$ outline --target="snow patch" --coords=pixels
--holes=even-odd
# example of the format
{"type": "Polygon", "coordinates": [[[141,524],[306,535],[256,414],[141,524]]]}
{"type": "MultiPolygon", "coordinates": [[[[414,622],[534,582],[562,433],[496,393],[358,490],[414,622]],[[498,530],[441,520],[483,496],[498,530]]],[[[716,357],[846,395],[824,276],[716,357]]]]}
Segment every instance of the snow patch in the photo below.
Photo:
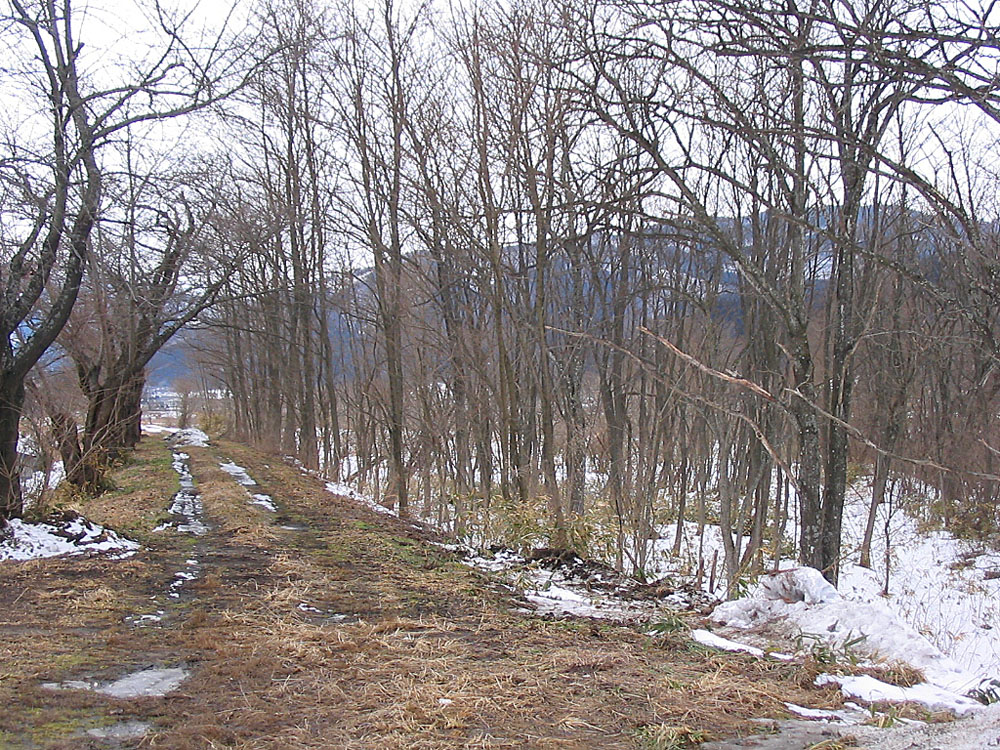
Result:
{"type": "Polygon", "coordinates": [[[277,508],[269,495],[258,493],[251,495],[250,504],[257,505],[271,512],[277,512],[277,508]]]}
{"type": "Polygon", "coordinates": [[[257,484],[249,475],[246,469],[232,462],[220,463],[220,469],[229,474],[240,484],[244,486],[257,486],[257,484]]]}
{"type": "Polygon", "coordinates": [[[43,683],[42,687],[51,690],[90,690],[117,698],[161,697],[175,690],[188,676],[187,669],[179,668],[148,668],[124,676],[111,682],[103,683],[94,681],[74,680],[58,683],[43,683]]]}
{"type": "Polygon", "coordinates": [[[0,560],[15,560],[20,561],[54,557],[64,555],[78,555],[97,552],[111,554],[112,559],[122,559],[133,555],[142,547],[136,542],[128,539],[107,528],[78,516],[70,520],[51,523],[28,523],[20,519],[13,519],[8,522],[6,535],[0,541],[0,560]]]}
{"type": "Polygon", "coordinates": [[[141,428],[142,432],[150,435],[165,434],[173,434],[178,431],[177,428],[154,424],[142,424],[141,428]]]}
{"type": "Polygon", "coordinates": [[[730,652],[743,652],[759,658],[764,658],[764,651],[759,648],[720,637],[708,631],[699,629],[691,632],[692,639],[703,645],[719,650],[730,652]]]}
{"type": "Polygon", "coordinates": [[[332,494],[345,497],[361,503],[375,512],[386,515],[397,516],[396,511],[378,503],[372,498],[360,493],[350,486],[345,484],[328,481],[325,484],[326,490],[332,494]]]}
{"type": "Polygon", "coordinates": [[[783,661],[791,661],[794,657],[788,654],[776,652],[767,652],[757,647],[724,638],[705,630],[697,629],[691,632],[691,636],[697,643],[719,650],[731,652],[743,652],[759,658],[769,657],[783,661]]]}
{"type": "Polygon", "coordinates": [[[932,711],[951,711],[958,715],[963,715],[985,708],[978,701],[962,696],[933,684],[923,683],[909,687],[902,687],[883,682],[869,675],[858,675],[848,676],[821,674],[815,680],[816,685],[838,684],[846,697],[853,697],[869,703],[894,703],[911,702],[923,705],[932,711]]]}
{"type": "Polygon", "coordinates": [[[250,495],[249,504],[260,506],[271,512],[277,512],[277,508],[274,503],[272,497],[263,493],[256,493],[250,492],[250,489],[259,487],[258,483],[251,477],[246,469],[232,462],[225,462],[220,464],[220,468],[234,478],[237,483],[246,488],[250,495]]]}
{"type": "Polygon", "coordinates": [[[187,446],[194,447],[208,447],[210,444],[210,439],[206,433],[196,428],[186,428],[186,429],[174,431],[170,439],[170,443],[177,447],[187,446]]]}

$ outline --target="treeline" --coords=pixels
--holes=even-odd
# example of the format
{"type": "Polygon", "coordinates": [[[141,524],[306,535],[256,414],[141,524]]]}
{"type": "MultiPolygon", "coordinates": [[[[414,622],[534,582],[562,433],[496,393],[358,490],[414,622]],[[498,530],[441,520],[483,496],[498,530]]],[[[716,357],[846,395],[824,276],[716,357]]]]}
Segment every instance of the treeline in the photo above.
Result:
{"type": "Polygon", "coordinates": [[[941,493],[936,513],[995,529],[996,280],[995,182],[975,153],[992,139],[994,54],[986,47],[990,18],[949,16],[951,7],[875,4],[579,3],[518,3],[459,9],[380,5],[372,12],[304,4],[275,7],[265,18],[277,57],[245,95],[246,185],[274,229],[255,262],[234,275],[227,305],[216,307],[222,377],[234,396],[234,430],[243,437],[374,486],[387,503],[443,519],[459,531],[487,525],[544,499],[551,544],[573,543],[590,513],[617,531],[612,557],[618,565],[642,571],[656,524],[707,513],[724,529],[727,575],[761,562],[762,549],[779,550],[784,533],[796,535],[802,560],[836,575],[845,490],[852,460],[874,464],[877,503],[894,476],[916,477],[941,493]]]}
{"type": "Polygon", "coordinates": [[[209,117],[216,138],[177,184],[193,185],[149,228],[185,242],[191,261],[209,252],[214,273],[176,298],[206,326],[198,334],[201,364],[231,392],[233,436],[296,457],[308,467],[371,487],[385,503],[484,539],[538,532],[553,546],[584,545],[595,527],[612,531],[605,554],[619,567],[642,572],[658,525],[688,518],[721,526],[728,579],[788,552],[783,540],[794,537],[799,558],[836,580],[846,488],[856,465],[871,465],[876,505],[904,478],[937,493],[927,516],[984,535],[997,530],[998,263],[995,152],[998,86],[995,21],[988,7],[862,2],[599,2],[473,4],[466,8],[381,2],[372,9],[297,0],[264,4],[254,18],[249,72],[209,117]]]}

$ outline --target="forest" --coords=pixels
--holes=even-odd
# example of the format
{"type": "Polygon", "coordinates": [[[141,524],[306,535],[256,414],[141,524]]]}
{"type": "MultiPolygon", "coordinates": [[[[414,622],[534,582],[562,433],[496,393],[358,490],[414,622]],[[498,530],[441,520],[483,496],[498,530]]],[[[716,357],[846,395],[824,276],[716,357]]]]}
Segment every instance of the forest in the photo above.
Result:
{"type": "Polygon", "coordinates": [[[868,565],[878,506],[920,487],[922,521],[983,540],[1000,534],[1000,319],[1000,79],[997,11],[991,3],[899,0],[485,0],[473,4],[264,0],[220,14],[142,2],[131,12],[54,0],[6,0],[0,15],[4,109],[0,124],[0,522],[23,515],[22,468],[37,454],[52,453],[81,492],[99,492],[107,471],[140,441],[141,402],[151,360],[172,339],[184,348],[192,375],[173,390],[201,393],[203,407],[182,419],[367,489],[384,505],[478,543],[577,550],[642,579],[658,527],[685,521],[719,526],[723,547],[718,574],[732,584],[791,557],[837,581],[845,492],[859,476],[870,476],[873,497],[861,557],[868,565]]]}

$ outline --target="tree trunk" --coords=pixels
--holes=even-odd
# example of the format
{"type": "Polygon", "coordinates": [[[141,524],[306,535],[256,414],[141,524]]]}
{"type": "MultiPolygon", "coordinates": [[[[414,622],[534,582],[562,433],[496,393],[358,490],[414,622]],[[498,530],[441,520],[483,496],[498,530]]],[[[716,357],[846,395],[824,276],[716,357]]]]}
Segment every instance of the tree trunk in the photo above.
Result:
{"type": "Polygon", "coordinates": [[[19,435],[19,422],[25,395],[24,379],[4,372],[0,377],[0,522],[20,517],[23,512],[23,499],[21,493],[17,450],[19,435]]]}

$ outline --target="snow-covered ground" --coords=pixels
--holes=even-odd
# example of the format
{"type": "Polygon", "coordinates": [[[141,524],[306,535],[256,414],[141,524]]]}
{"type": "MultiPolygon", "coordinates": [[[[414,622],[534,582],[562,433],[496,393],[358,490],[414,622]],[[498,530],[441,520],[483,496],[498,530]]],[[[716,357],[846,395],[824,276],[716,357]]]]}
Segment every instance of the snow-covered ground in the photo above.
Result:
{"type": "Polygon", "coordinates": [[[877,666],[903,663],[921,670],[925,682],[906,688],[888,684],[869,675],[857,676],[822,675],[817,684],[839,683],[845,696],[869,702],[913,702],[922,704],[932,711],[949,710],[961,715],[982,708],[982,704],[968,695],[992,676],[966,670],[942,652],[881,602],[860,602],[844,596],[826,581],[819,572],[810,568],[793,568],[764,576],[746,597],[718,605],[711,619],[732,632],[747,631],[796,643],[799,649],[807,652],[821,646],[831,661],[860,661],[877,666]]]}
{"type": "Polygon", "coordinates": [[[841,571],[838,588],[845,597],[853,601],[882,603],[964,669],[974,673],[1000,676],[1000,553],[956,538],[945,531],[922,531],[918,522],[897,506],[894,510],[884,504],[880,509],[872,551],[873,571],[856,564],[871,492],[864,484],[854,484],[850,490],[844,520],[844,547],[848,554],[841,571]],[[890,527],[888,597],[880,596],[886,584],[886,540],[884,531],[887,522],[890,527]]]}
{"type": "MultiPolygon", "coordinates": [[[[870,480],[864,478],[849,486],[843,524],[843,561],[837,586],[847,605],[857,605],[859,616],[885,621],[889,616],[900,619],[910,634],[915,633],[946,656],[973,682],[1000,675],[1000,553],[956,538],[945,531],[927,531],[903,510],[899,501],[879,508],[871,554],[874,570],[857,565],[871,496],[870,480]],[[888,582],[886,587],[886,524],[889,529],[888,582]]],[[[677,528],[674,523],[659,527],[659,537],[650,543],[648,574],[653,578],[669,575],[693,575],[702,566],[701,586],[708,592],[713,559],[717,561],[714,595],[725,598],[721,531],[717,526],[706,525],[700,534],[698,524],[688,521],[682,529],[679,557],[672,555],[677,528]]],[[[835,616],[823,624],[804,622],[804,629],[831,626],[835,616]]],[[[782,560],[779,568],[797,567],[792,560],[782,560]]],[[[845,636],[848,629],[839,628],[845,636]]]]}

